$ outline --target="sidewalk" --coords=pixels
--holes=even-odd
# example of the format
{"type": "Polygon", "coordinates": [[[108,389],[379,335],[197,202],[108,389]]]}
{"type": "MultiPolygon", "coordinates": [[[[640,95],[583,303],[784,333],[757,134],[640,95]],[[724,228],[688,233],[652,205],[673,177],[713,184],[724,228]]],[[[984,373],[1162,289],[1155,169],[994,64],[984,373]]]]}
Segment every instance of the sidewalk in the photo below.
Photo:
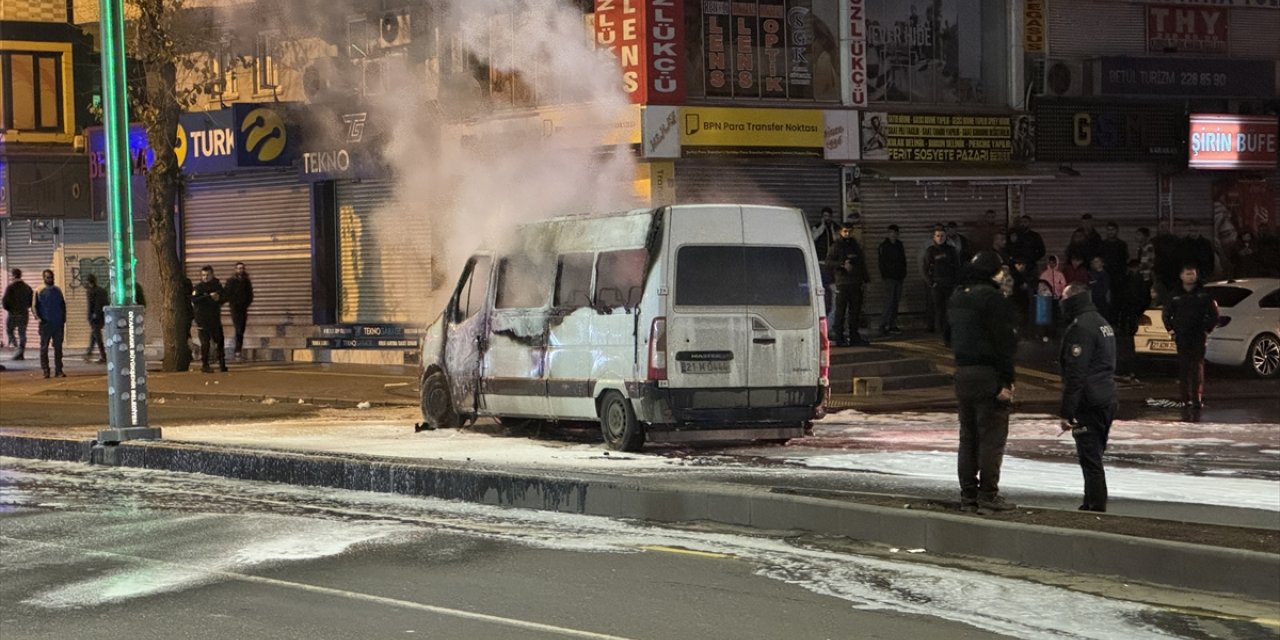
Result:
{"type": "MultiPolygon", "coordinates": [[[[510,506],[665,521],[699,520],[778,531],[797,530],[844,536],[937,553],[971,555],[1054,569],[1113,575],[1167,585],[1234,593],[1256,598],[1280,600],[1280,530],[1233,527],[1235,508],[1214,508],[1210,526],[1186,524],[1185,509],[1205,506],[1143,501],[1136,516],[1083,514],[1054,503],[1031,503],[1012,513],[984,518],[959,513],[950,502],[926,496],[897,496],[859,492],[855,474],[778,474],[776,470],[732,467],[706,470],[683,466],[678,456],[655,473],[652,454],[611,454],[600,445],[531,440],[523,435],[489,435],[476,430],[413,433],[411,421],[417,420],[415,368],[314,364],[244,364],[225,374],[151,372],[152,425],[164,428],[156,409],[169,408],[187,424],[206,424],[194,408],[208,409],[221,416],[230,408],[267,412],[272,418],[312,414],[319,407],[350,408],[366,404],[394,412],[395,423],[382,428],[350,425],[339,414],[291,433],[287,419],[264,431],[255,421],[208,424],[205,439],[182,439],[182,429],[169,429],[163,442],[129,442],[117,447],[91,450],[94,419],[62,422],[76,427],[57,428],[51,416],[101,413],[105,392],[104,366],[68,362],[68,378],[44,380],[37,366],[0,372],[0,456],[97,461],[128,466],[212,474],[247,479],[432,496],[510,506]],[[29,415],[29,428],[17,428],[13,416],[29,415]]],[[[892,402],[922,409],[926,393],[902,392],[892,402]]]]}

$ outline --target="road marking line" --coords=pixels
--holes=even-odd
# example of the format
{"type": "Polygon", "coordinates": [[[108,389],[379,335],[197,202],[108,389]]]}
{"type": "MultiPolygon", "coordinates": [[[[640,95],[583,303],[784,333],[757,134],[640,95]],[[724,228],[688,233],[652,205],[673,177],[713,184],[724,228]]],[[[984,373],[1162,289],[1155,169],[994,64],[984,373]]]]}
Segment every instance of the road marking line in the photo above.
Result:
{"type": "Polygon", "coordinates": [[[1212,618],[1226,620],[1244,621],[1271,627],[1280,627],[1280,618],[1255,617],[1210,611],[1196,608],[1170,606],[1160,607],[1167,611],[1175,613],[1197,617],[1212,618]]]}
{"type": "Polygon", "coordinates": [[[528,630],[594,640],[631,640],[624,637],[499,616],[419,603],[352,591],[245,574],[153,559],[140,556],[30,540],[0,535],[0,540],[79,552],[83,554],[138,561],[188,570],[194,569],[228,579],[298,590],[414,610],[528,630]]]}
{"type": "Polygon", "coordinates": [[[709,558],[728,559],[737,558],[734,555],[721,553],[701,551],[677,547],[654,545],[642,545],[638,547],[643,550],[678,554],[709,558]]]}

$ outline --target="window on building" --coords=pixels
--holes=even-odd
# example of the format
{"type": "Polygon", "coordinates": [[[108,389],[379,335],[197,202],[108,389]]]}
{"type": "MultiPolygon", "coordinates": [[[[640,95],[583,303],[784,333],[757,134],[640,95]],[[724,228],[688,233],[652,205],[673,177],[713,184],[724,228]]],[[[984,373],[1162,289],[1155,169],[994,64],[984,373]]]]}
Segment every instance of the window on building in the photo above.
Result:
{"type": "Polygon", "coordinates": [[[816,0],[801,2],[782,0],[706,0],[685,3],[685,49],[689,96],[694,98],[815,102],[836,102],[840,100],[839,3],[835,0],[816,0]]]}
{"type": "Polygon", "coordinates": [[[275,31],[267,31],[258,34],[255,47],[254,73],[255,93],[273,93],[279,83],[278,57],[279,39],[279,33],[275,31]]]}
{"type": "Polygon", "coordinates": [[[874,102],[888,102],[950,104],[1005,104],[1007,100],[1008,41],[1007,4],[1002,0],[939,0],[929,3],[906,3],[895,0],[866,0],[867,64],[869,99],[874,102]]]}
{"type": "Polygon", "coordinates": [[[0,128],[7,130],[40,132],[45,131],[62,131],[64,122],[63,101],[62,55],[57,53],[3,52],[0,56],[0,87],[0,128]]]}

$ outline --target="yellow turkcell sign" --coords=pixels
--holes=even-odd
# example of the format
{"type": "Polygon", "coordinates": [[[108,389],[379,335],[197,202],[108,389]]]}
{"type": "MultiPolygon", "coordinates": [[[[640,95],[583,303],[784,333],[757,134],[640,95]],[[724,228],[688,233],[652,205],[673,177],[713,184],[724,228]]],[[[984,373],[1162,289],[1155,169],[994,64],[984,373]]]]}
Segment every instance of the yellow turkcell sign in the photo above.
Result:
{"type": "Polygon", "coordinates": [[[240,126],[241,132],[245,134],[245,150],[262,162],[269,162],[277,158],[283,151],[287,142],[285,126],[280,116],[272,110],[265,108],[257,108],[247,113],[240,126]]]}
{"type": "Polygon", "coordinates": [[[687,107],[680,110],[681,145],[697,147],[721,146],[728,147],[757,147],[822,148],[825,143],[823,114],[821,110],[793,109],[755,109],[700,107],[687,107]]]}
{"type": "Polygon", "coordinates": [[[182,125],[178,124],[176,132],[176,138],[174,144],[174,149],[179,167],[184,166],[189,147],[188,138],[186,131],[182,125]]]}

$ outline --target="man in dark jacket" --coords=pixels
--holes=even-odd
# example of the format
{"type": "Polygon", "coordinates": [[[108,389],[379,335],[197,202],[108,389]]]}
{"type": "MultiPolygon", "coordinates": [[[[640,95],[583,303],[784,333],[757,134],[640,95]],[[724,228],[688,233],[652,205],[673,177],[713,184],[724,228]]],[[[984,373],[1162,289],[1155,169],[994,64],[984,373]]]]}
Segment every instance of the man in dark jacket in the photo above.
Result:
{"type": "Polygon", "coordinates": [[[956,365],[955,388],[959,406],[959,449],[957,466],[963,510],[986,514],[1015,508],[999,494],[999,477],[1008,433],[1009,407],[1012,402],[1015,377],[1014,359],[1018,341],[1016,312],[1000,291],[999,280],[1003,278],[1003,263],[993,251],[982,251],[967,264],[965,284],[957,288],[950,301],[948,313],[956,365]]]}
{"type": "Polygon", "coordinates": [[[1113,326],[1116,332],[1117,352],[1117,373],[1132,380],[1136,374],[1135,336],[1138,328],[1138,323],[1151,303],[1150,283],[1143,277],[1141,270],[1141,261],[1135,258],[1130,260],[1126,271],[1120,282],[1113,282],[1113,306],[1116,322],[1113,326]]]}
{"type": "MultiPolygon", "coordinates": [[[[1198,277],[1203,279],[1212,277],[1215,269],[1215,253],[1210,239],[1205,237],[1201,234],[1197,224],[1190,221],[1187,225],[1187,234],[1180,240],[1178,252],[1181,264],[1193,263],[1197,268],[1198,277]]],[[[1171,295],[1176,295],[1177,285],[1171,295]]]]}
{"type": "Polygon", "coordinates": [[[1162,313],[1163,322],[1176,344],[1179,379],[1184,421],[1198,421],[1202,406],[1204,361],[1207,336],[1217,325],[1219,314],[1216,302],[1200,283],[1196,264],[1185,264],[1180,273],[1181,288],[1171,291],[1162,313]]]}
{"type": "Polygon", "coordinates": [[[833,270],[836,289],[834,324],[832,339],[837,346],[862,346],[868,344],[859,333],[859,321],[863,303],[862,286],[869,281],[864,253],[860,245],[852,235],[852,226],[846,225],[841,229],[840,238],[831,248],[827,257],[826,264],[833,270]]]}
{"type": "MultiPolygon", "coordinates": [[[[1102,258],[1110,282],[1113,288],[1122,280],[1126,272],[1129,259],[1129,249],[1127,243],[1118,237],[1118,225],[1114,222],[1108,222],[1105,227],[1105,236],[1100,244],[1099,254],[1102,258]]],[[[1115,317],[1113,307],[1110,314],[1103,310],[1104,316],[1114,323],[1115,317]]]]}
{"type": "Polygon", "coordinates": [[[810,232],[814,243],[816,255],[820,265],[820,270],[824,292],[824,300],[825,310],[828,316],[833,312],[834,280],[833,270],[827,265],[826,260],[832,246],[839,240],[841,223],[836,219],[832,207],[823,207],[821,211],[821,219],[818,225],[811,227],[810,232]]]}
{"type": "Polygon", "coordinates": [[[907,262],[904,244],[899,239],[899,227],[895,225],[888,225],[888,237],[878,246],[878,266],[885,288],[884,310],[881,318],[880,333],[902,333],[896,322],[903,285],[906,276],[907,262]]]}
{"type": "Polygon", "coordinates": [[[224,301],[224,291],[220,282],[214,275],[213,268],[207,265],[201,268],[201,282],[195,285],[192,294],[192,303],[200,341],[202,361],[202,373],[213,373],[209,361],[211,341],[216,349],[220,370],[226,373],[225,354],[225,340],[221,323],[221,306],[224,301]]]}
{"type": "Polygon", "coordinates": [[[254,299],[254,295],[252,283],[243,262],[236,262],[233,275],[225,282],[225,300],[229,306],[235,334],[235,358],[241,358],[248,310],[254,299]]]}
{"type": "Polygon", "coordinates": [[[53,271],[47,269],[42,272],[44,286],[35,296],[34,310],[39,320],[40,352],[41,367],[45,378],[50,378],[49,346],[51,342],[54,350],[54,376],[59,377],[66,377],[63,371],[63,344],[66,320],[66,302],[61,290],[55,284],[53,271]]]}
{"type": "Polygon", "coordinates": [[[949,347],[952,343],[951,331],[948,321],[948,304],[959,273],[959,259],[954,248],[947,243],[946,232],[939,226],[933,232],[933,244],[926,249],[924,256],[925,279],[930,292],[935,319],[934,323],[943,335],[944,344],[949,347]]]}
{"type": "Polygon", "coordinates": [[[1039,261],[1045,256],[1046,250],[1042,237],[1039,233],[1031,229],[1031,217],[1024,215],[1019,218],[1016,227],[1009,231],[1007,249],[1012,261],[1022,260],[1029,270],[1035,271],[1039,261]]]}
{"type": "Polygon", "coordinates": [[[6,334],[9,346],[18,349],[13,360],[24,360],[27,337],[27,329],[30,313],[34,300],[34,292],[22,279],[22,270],[14,267],[11,271],[12,280],[3,293],[1,304],[8,315],[6,321],[6,334]]]}
{"type": "Polygon", "coordinates": [[[1072,431],[1084,481],[1084,498],[1079,510],[1106,512],[1107,488],[1102,459],[1118,404],[1115,382],[1116,343],[1114,331],[1094,306],[1087,286],[1074,284],[1067,287],[1061,302],[1064,318],[1068,325],[1062,340],[1059,359],[1062,375],[1063,392],[1059,413],[1061,429],[1072,431]]]}
{"type": "Polygon", "coordinates": [[[87,363],[91,360],[95,344],[99,349],[99,362],[106,362],[105,346],[103,336],[103,329],[105,325],[105,307],[108,303],[107,291],[98,285],[96,275],[90,274],[86,277],[87,289],[87,318],[91,331],[90,342],[84,358],[87,363]]]}

